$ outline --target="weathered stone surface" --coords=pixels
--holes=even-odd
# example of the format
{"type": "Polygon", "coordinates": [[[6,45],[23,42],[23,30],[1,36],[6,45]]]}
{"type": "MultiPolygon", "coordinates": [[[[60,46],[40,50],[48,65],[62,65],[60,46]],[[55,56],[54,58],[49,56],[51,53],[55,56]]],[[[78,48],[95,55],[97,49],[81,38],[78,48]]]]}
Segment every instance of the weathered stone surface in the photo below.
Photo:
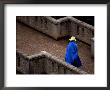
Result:
{"type": "Polygon", "coordinates": [[[92,58],[94,58],[94,38],[91,38],[91,50],[92,58]]]}
{"type": "Polygon", "coordinates": [[[29,59],[25,56],[27,55],[23,55],[23,53],[17,51],[16,54],[16,67],[17,71],[19,71],[25,74],[29,73],[29,59]]]}
{"type": "MultiPolygon", "coordinates": [[[[57,59],[57,57],[53,56],[50,54],[46,52],[41,52],[41,54],[37,54],[33,56],[25,56],[21,53],[18,51],[17,52],[17,56],[15,57],[20,57],[20,64],[22,65],[17,66],[17,67],[16,69],[24,74],[41,74],[45,72],[45,73],[50,74],[69,74],[67,73],[71,74],[69,73],[74,74],[87,74],[87,73],[73,66],[68,64],[65,62],[61,60],[57,59]],[[26,58],[23,58],[24,57],[26,58]]],[[[17,60],[18,63],[19,58],[15,59],[17,60]]]]}
{"type": "Polygon", "coordinates": [[[85,41],[83,42],[90,44],[91,46],[91,38],[93,38],[94,34],[93,35],[94,29],[94,27],[93,26],[79,20],[72,17],[66,17],[58,19],[57,20],[51,17],[47,16],[27,16],[29,17],[25,16],[17,16],[17,20],[22,22],[29,26],[34,28],[35,29],[44,33],[54,38],[55,39],[59,39],[57,38],[63,37],[68,35],[72,36],[73,35],[80,40],[85,41]]]}
{"type": "MultiPolygon", "coordinates": [[[[65,38],[63,37],[62,39],[56,40],[44,34],[39,32],[39,31],[34,30],[34,29],[27,26],[23,24],[17,22],[16,39],[17,43],[16,41],[16,48],[20,51],[21,51],[26,54],[29,55],[35,56],[32,54],[37,54],[41,51],[45,51],[44,50],[59,58],[61,60],[65,61],[65,56],[66,48],[68,41],[69,37],[65,37],[65,38]]],[[[83,65],[82,67],[79,67],[83,70],[91,74],[92,73],[93,75],[94,71],[94,62],[92,62],[93,60],[91,57],[91,46],[86,44],[85,43],[80,41],[79,42],[78,38],[76,42],[78,46],[78,50],[79,56],[83,65]]]]}

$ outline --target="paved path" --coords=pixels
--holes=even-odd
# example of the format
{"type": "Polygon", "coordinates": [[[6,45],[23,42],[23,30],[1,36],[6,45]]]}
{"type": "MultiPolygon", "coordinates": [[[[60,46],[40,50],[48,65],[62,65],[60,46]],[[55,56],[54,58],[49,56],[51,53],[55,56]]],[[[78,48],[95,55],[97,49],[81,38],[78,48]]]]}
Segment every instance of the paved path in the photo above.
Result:
{"type": "MultiPolygon", "coordinates": [[[[37,53],[39,53],[41,51],[46,51],[52,54],[53,55],[58,57],[59,59],[64,60],[66,48],[66,46],[68,42],[68,38],[62,39],[57,41],[50,37],[31,28],[27,26],[26,26],[23,24],[17,22],[16,31],[16,48],[21,51],[27,54],[27,55],[31,55],[37,53]]],[[[80,57],[83,64],[84,65],[80,68],[89,73],[94,73],[94,63],[92,59],[91,58],[90,46],[87,45],[81,42],[77,41],[78,43],[79,57],[80,57]]]]}

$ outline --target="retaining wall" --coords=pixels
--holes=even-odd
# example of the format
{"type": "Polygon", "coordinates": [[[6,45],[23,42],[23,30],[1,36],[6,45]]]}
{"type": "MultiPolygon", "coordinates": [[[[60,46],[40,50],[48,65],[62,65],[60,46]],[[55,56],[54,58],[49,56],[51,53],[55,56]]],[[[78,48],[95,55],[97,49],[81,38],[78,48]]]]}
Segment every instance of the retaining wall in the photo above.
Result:
{"type": "Polygon", "coordinates": [[[41,52],[41,53],[34,55],[29,56],[25,55],[22,53],[18,51],[16,53],[16,70],[22,72],[24,74],[87,74],[86,72],[79,69],[78,68],[66,63],[67,62],[65,62],[61,60],[57,59],[57,57],[53,56],[50,54],[44,51],[41,52]]]}

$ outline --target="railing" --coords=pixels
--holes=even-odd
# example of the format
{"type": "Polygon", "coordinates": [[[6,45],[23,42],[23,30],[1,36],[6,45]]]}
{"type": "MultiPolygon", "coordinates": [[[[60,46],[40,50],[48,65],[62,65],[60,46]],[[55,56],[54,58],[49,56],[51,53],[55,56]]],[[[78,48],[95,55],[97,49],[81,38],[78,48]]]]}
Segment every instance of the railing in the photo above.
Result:
{"type": "Polygon", "coordinates": [[[73,35],[78,39],[86,43],[91,45],[91,38],[95,37],[94,36],[94,28],[93,26],[79,20],[74,18],[75,17],[69,17],[71,16],[61,18],[56,20],[56,19],[53,18],[49,16],[17,16],[17,20],[26,24],[31,27],[32,27],[37,30],[42,32],[54,38],[55,39],[59,39],[57,38],[63,37],[68,35],[72,36],[73,35]]]}
{"type": "Polygon", "coordinates": [[[18,51],[16,53],[16,67],[17,71],[19,71],[25,74],[88,74],[84,71],[79,69],[78,68],[66,63],[66,62],[63,61],[59,59],[56,58],[58,57],[53,56],[50,54],[44,51],[41,52],[41,53],[34,55],[29,56],[25,55],[22,53],[18,51]]]}

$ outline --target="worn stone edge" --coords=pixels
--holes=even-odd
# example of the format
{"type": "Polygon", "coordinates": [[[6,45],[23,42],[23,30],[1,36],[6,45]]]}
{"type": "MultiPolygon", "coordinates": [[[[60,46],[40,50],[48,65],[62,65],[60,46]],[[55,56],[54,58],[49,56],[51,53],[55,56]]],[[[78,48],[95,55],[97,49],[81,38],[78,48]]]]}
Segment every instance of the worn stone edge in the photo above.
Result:
{"type": "Polygon", "coordinates": [[[40,53],[28,56],[22,52],[21,52],[17,50],[16,49],[16,53],[20,54],[22,56],[27,60],[31,60],[29,61],[35,60],[35,58],[46,58],[44,57],[50,58],[51,61],[51,59],[67,67],[71,70],[75,70],[77,72],[81,74],[88,74],[88,73],[80,69],[65,62],[59,59],[55,56],[54,56],[49,53],[45,51],[41,51],[40,53]]]}

